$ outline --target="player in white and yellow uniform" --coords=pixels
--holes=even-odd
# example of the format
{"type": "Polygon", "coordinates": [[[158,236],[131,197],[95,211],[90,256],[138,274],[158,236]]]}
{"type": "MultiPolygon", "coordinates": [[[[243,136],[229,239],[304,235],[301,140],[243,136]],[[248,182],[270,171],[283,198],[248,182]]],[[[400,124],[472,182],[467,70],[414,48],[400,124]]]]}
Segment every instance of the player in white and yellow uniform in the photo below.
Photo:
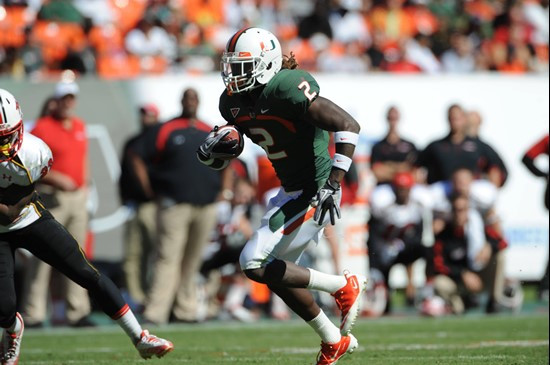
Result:
{"type": "Polygon", "coordinates": [[[24,327],[22,316],[16,312],[16,299],[14,283],[14,253],[17,248],[26,249],[89,291],[105,312],[121,326],[130,338],[143,358],[149,358],[154,355],[160,357],[172,350],[173,346],[171,342],[149,334],[147,330],[143,330],[111,280],[103,275],[88,262],[79,245],[60,223],[43,207],[33,185],[41,178],[47,174],[53,161],[50,149],[41,139],[28,134],[23,134],[22,114],[18,102],[7,90],[0,89],[0,326],[4,328],[0,350],[1,365],[12,365],[18,363],[24,327]]]}
{"type": "Polygon", "coordinates": [[[51,152],[48,146],[41,140],[33,135],[25,134],[23,138],[26,144],[21,144],[21,148],[18,153],[17,159],[3,160],[0,164],[0,171],[1,175],[0,184],[0,199],[2,199],[2,203],[13,201],[14,203],[18,196],[31,194],[31,196],[19,203],[22,208],[17,216],[14,216],[15,210],[10,214],[4,215],[0,215],[0,233],[4,233],[18,230],[28,226],[40,218],[42,208],[33,193],[34,191],[34,183],[47,173],[53,161],[51,152]]]}

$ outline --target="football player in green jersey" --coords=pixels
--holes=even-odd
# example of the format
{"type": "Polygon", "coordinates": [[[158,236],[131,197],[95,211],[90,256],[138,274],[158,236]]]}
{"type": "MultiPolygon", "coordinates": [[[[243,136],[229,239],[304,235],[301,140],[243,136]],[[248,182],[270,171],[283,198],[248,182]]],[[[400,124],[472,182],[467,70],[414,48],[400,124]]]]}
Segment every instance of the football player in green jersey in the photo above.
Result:
{"type": "MultiPolygon", "coordinates": [[[[319,95],[319,85],[309,73],[298,69],[293,56],[283,58],[280,43],[272,33],[259,28],[247,28],[239,31],[230,38],[222,58],[222,75],[226,88],[220,98],[219,110],[224,118],[264,149],[282,184],[280,191],[269,203],[261,226],[243,249],[240,259],[241,268],[250,279],[267,284],[271,290],[281,297],[289,307],[309,324],[322,339],[321,350],[317,359],[317,365],[334,364],[343,356],[354,351],[359,344],[350,331],[360,311],[360,299],[366,284],[366,278],[346,272],[342,276],[325,274],[296,264],[311,240],[317,241],[326,224],[340,218],[340,183],[351,163],[360,128],[354,118],[332,102],[319,95]],[[340,329],[334,325],[315,302],[310,289],[332,293],[341,312],[340,329]],[[329,131],[335,132],[336,153],[332,161],[328,152],[329,131]]],[[[219,169],[226,167],[230,158],[235,156],[238,146],[222,140],[226,133],[213,131],[197,151],[199,160],[212,168],[219,169]]]]}

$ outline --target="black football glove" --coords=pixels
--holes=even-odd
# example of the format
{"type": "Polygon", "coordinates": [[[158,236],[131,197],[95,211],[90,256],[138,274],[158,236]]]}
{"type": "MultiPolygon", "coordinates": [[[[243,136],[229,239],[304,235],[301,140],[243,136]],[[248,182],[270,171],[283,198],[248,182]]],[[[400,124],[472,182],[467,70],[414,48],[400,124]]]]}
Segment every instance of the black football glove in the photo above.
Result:
{"type": "Polygon", "coordinates": [[[230,133],[229,129],[224,130],[220,133],[217,133],[219,128],[215,126],[198,149],[197,152],[203,160],[216,159],[214,158],[226,159],[230,159],[236,156],[239,149],[237,140],[223,141],[222,139],[230,133]]]}
{"type": "Polygon", "coordinates": [[[313,219],[320,225],[322,225],[327,211],[330,213],[330,221],[332,225],[335,225],[336,217],[340,220],[341,216],[339,204],[341,195],[340,184],[336,182],[327,181],[324,186],[320,189],[312,200],[311,205],[316,208],[313,219]]]}

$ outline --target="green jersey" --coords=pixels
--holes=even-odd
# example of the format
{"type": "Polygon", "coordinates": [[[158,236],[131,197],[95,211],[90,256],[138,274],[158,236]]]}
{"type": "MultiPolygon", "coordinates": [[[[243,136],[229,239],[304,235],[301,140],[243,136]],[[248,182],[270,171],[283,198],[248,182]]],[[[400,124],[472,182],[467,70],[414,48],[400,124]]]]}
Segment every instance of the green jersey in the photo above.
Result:
{"type": "Polygon", "coordinates": [[[282,69],[265,86],[256,102],[247,93],[230,95],[225,90],[220,98],[219,108],[222,116],[231,124],[235,125],[255,143],[264,149],[286,191],[293,191],[302,190],[315,191],[324,184],[329,175],[332,165],[328,150],[329,137],[327,132],[305,121],[304,117],[309,107],[319,94],[319,86],[314,78],[307,72],[300,70],[292,70],[282,69]]]}

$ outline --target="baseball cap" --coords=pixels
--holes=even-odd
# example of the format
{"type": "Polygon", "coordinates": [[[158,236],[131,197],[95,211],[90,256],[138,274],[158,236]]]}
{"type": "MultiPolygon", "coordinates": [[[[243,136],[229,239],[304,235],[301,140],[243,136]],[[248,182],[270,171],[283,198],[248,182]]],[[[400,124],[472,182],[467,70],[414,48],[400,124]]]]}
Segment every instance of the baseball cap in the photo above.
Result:
{"type": "Polygon", "coordinates": [[[57,98],[61,98],[67,95],[72,95],[76,96],[79,92],[79,87],[76,83],[72,82],[60,82],[56,85],[54,95],[57,98]]]}
{"type": "Polygon", "coordinates": [[[398,172],[394,177],[392,184],[397,188],[409,188],[414,187],[415,183],[413,175],[409,172],[398,172]]]}
{"type": "Polygon", "coordinates": [[[150,115],[157,117],[159,116],[159,111],[158,107],[154,104],[153,103],[149,103],[141,106],[140,106],[139,110],[144,113],[150,115]]]}

